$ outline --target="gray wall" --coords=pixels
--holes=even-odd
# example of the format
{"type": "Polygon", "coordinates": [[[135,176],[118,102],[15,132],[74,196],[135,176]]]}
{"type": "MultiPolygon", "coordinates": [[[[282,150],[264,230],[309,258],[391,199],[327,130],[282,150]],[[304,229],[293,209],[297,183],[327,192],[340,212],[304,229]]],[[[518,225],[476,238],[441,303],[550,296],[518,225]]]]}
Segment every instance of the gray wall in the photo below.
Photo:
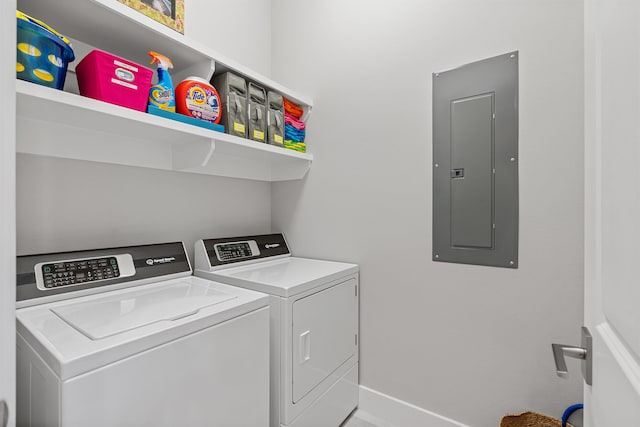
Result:
{"type": "Polygon", "coordinates": [[[274,79],[312,97],[315,105],[309,124],[308,148],[316,158],[305,181],[274,184],[272,191],[273,231],[284,231],[297,255],[355,262],[361,265],[361,384],[472,426],[496,426],[504,413],[530,409],[559,417],[566,406],[582,400],[578,364],[571,361],[571,379],[556,378],[550,348],[550,342],[578,343],[582,321],[583,239],[583,22],[581,0],[444,0],[385,2],[330,0],[311,2],[272,0],[272,71],[274,79]],[[514,270],[431,262],[431,73],[513,50],[520,50],[520,269],[514,270]]]}
{"type": "Polygon", "coordinates": [[[271,21],[270,17],[271,9],[271,0],[185,0],[185,34],[208,45],[212,49],[266,76],[270,76],[271,66],[271,21]]]}
{"type": "Polygon", "coordinates": [[[270,232],[270,184],[266,183],[122,166],[28,155],[17,155],[17,218],[18,254],[23,254],[176,241],[184,241],[191,257],[194,241],[204,237],[227,236],[270,232]]]}
{"type": "MultiPolygon", "coordinates": [[[[270,199],[271,187],[269,183],[163,171],[27,155],[17,155],[17,253],[21,254],[181,240],[185,242],[191,256],[195,240],[205,237],[266,233],[270,231],[270,199]]],[[[185,35],[204,43],[245,65],[267,75],[270,69],[270,20],[263,17],[269,15],[270,2],[262,0],[244,0],[237,2],[189,0],[185,12],[185,35]],[[239,17],[252,24],[250,31],[241,31],[229,20],[221,17],[239,17]],[[207,17],[218,24],[217,31],[205,26],[207,17]]]]}

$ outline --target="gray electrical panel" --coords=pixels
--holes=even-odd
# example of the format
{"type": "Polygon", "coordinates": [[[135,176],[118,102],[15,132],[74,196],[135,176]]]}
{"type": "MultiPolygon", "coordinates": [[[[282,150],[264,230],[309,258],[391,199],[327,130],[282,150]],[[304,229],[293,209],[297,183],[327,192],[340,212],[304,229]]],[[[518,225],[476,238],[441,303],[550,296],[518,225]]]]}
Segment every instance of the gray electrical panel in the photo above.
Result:
{"type": "Polygon", "coordinates": [[[518,52],[512,52],[433,75],[433,261],[440,261],[512,268],[518,267],[518,52]]]}

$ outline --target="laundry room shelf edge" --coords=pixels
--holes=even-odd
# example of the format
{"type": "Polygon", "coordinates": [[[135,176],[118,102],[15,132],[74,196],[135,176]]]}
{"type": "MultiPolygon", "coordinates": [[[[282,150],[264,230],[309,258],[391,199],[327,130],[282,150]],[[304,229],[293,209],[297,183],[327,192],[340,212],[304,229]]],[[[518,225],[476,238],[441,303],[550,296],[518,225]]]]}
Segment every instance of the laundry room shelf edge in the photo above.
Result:
{"type": "Polygon", "coordinates": [[[17,152],[54,157],[195,173],[265,181],[283,181],[303,178],[311,166],[313,155],[253,141],[160,117],[23,81],[16,79],[17,134],[17,152]]]}

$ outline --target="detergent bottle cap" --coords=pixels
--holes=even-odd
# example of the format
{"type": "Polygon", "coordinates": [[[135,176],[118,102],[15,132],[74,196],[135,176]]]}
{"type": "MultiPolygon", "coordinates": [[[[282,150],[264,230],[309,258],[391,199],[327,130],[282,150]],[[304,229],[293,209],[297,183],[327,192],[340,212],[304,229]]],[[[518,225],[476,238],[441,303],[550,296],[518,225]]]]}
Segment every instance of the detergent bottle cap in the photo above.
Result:
{"type": "Polygon", "coordinates": [[[211,86],[210,82],[200,77],[194,76],[189,76],[182,81],[185,82],[196,82],[204,84],[208,86],[211,86]]]}
{"type": "Polygon", "coordinates": [[[163,68],[161,69],[167,70],[174,67],[173,66],[172,61],[166,56],[159,53],[153,51],[149,51],[148,53],[151,57],[152,59],[150,64],[158,63],[158,68],[163,68]]]}

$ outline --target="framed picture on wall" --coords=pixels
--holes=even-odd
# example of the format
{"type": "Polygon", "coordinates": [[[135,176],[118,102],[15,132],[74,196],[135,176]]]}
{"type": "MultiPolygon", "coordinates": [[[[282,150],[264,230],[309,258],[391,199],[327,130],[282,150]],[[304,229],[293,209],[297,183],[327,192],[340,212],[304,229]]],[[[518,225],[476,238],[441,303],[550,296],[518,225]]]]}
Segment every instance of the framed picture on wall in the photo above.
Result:
{"type": "Polygon", "coordinates": [[[117,0],[120,2],[165,25],[180,33],[184,34],[184,4],[185,0],[117,0]]]}

